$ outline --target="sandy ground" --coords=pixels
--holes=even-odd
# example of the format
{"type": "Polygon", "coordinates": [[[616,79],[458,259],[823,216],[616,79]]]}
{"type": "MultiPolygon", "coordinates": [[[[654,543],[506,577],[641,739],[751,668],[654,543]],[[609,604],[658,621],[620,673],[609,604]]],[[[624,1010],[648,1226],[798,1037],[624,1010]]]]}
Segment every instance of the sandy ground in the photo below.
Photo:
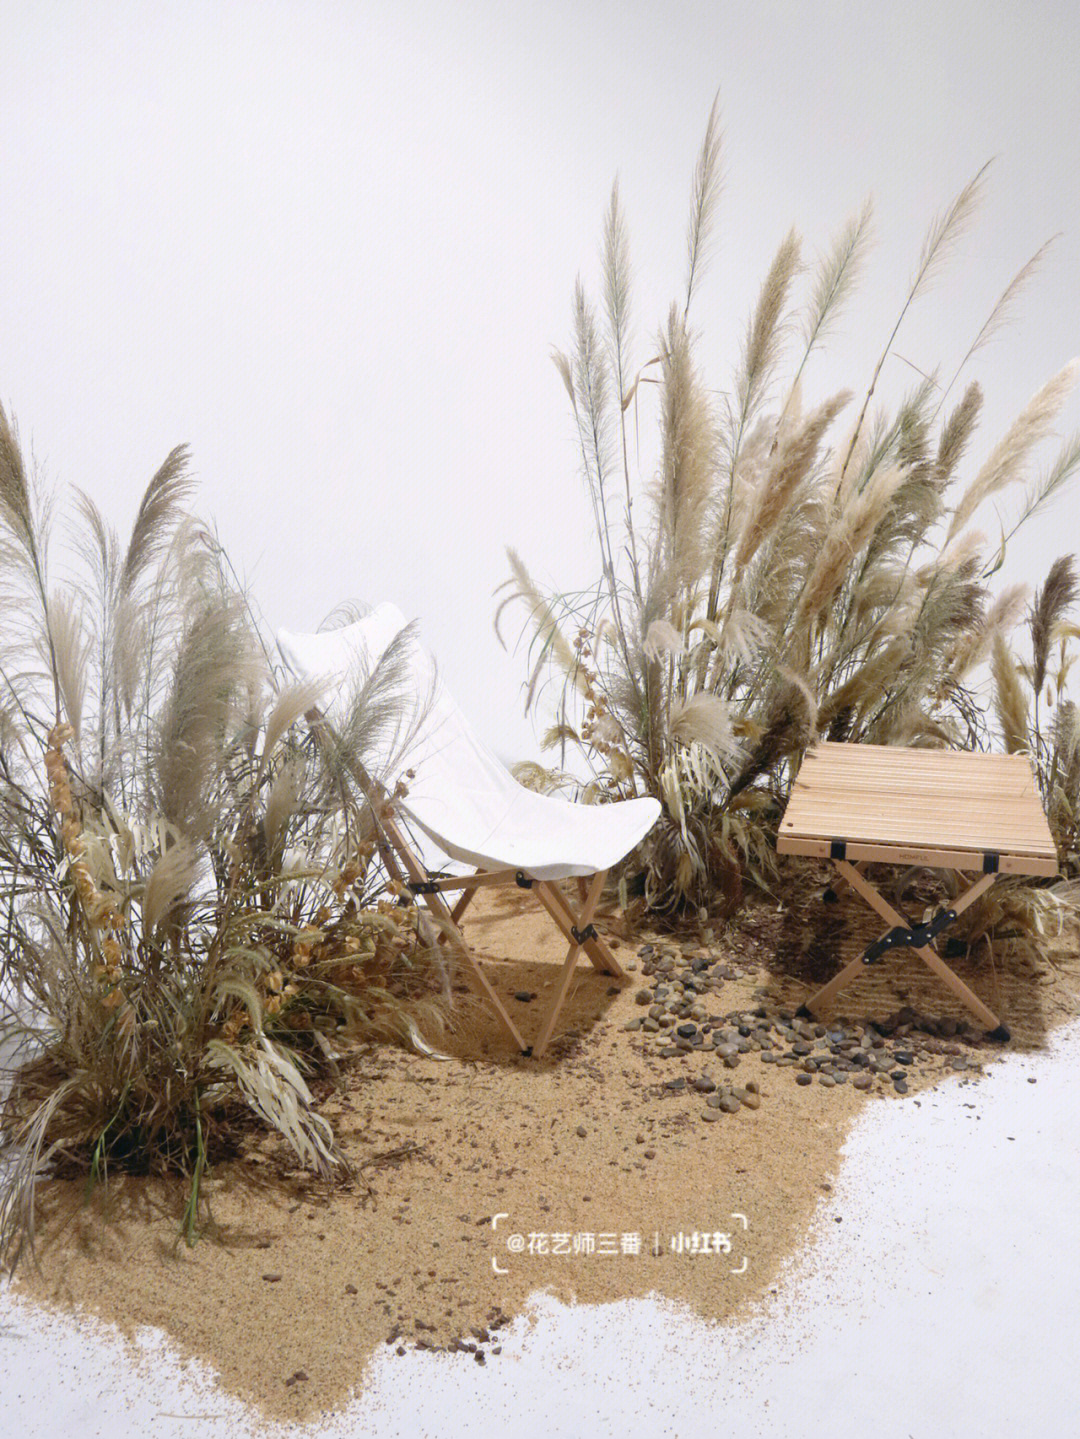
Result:
{"type": "MultiPolygon", "coordinates": [[[[985,1081],[927,1070],[921,1091],[901,1099],[794,1085],[793,1075],[745,1057],[736,1080],[758,1082],[762,1107],[704,1124],[701,1097],[664,1089],[674,1065],[622,1025],[635,1014],[634,984],[619,992],[583,964],[563,1037],[541,1064],[512,1055],[489,1022],[466,1025],[453,1043],[463,1057],[441,1062],[384,1050],[363,1057],[325,1106],[355,1165],[356,1181],[349,1192],[323,1190],[288,1169],[275,1143],[262,1141],[242,1161],[216,1169],[211,1190],[213,1224],[194,1251],[177,1242],[177,1194],[142,1181],[115,1182],[87,1208],[81,1186],[51,1185],[38,1271],[27,1270],[18,1289],[57,1306],[57,1326],[72,1312],[110,1321],[132,1339],[152,1329],[167,1338],[169,1351],[220,1377],[215,1396],[238,1396],[270,1419],[302,1421],[339,1411],[365,1385],[360,1405],[380,1403],[421,1363],[454,1366],[438,1373],[473,1376],[484,1394],[489,1371],[515,1377],[551,1315],[560,1333],[573,1331],[580,1315],[626,1314],[648,1329],[658,1295],[678,1306],[675,1332],[746,1316],[791,1297],[788,1263],[833,1202],[841,1148],[857,1114],[869,1107],[877,1125],[914,1124],[874,1182],[879,1199],[923,1170],[926,1108],[943,1100],[973,1115],[985,1081]],[[517,1319],[544,1293],[535,1331],[517,1319]],[[418,1356],[414,1349],[462,1345],[471,1352],[418,1356]]],[[[523,1025],[536,1024],[559,945],[548,925],[515,895],[482,900],[470,933],[506,993],[536,992],[540,1001],[519,1007],[523,1025]]],[[[1010,973],[1002,1007],[1018,1036],[1010,1063],[1045,1049],[1053,1017],[1070,1009],[1073,990],[1054,966],[1037,974],[1010,973]]],[[[765,910],[739,943],[745,972],[724,985],[717,1009],[744,1008],[762,994],[796,1003],[813,977],[755,971],[754,960],[776,955],[786,941],[765,910]]],[[[852,1009],[919,1001],[922,979],[909,962],[866,976],[869,989],[851,996],[852,1009]]],[[[859,942],[859,920],[834,914],[841,947],[859,942]]],[[[619,957],[633,963],[636,946],[622,946],[619,957]]],[[[682,1356],[689,1382],[698,1361],[682,1356]]],[[[636,1362],[625,1348],[619,1374],[636,1362]]]]}

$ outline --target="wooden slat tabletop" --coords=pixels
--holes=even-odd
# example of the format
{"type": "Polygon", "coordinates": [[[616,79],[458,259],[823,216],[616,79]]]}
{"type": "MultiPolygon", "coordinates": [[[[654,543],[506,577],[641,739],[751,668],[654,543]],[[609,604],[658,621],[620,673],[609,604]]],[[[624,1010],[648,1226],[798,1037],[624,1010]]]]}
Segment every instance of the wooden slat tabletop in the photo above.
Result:
{"type": "Polygon", "coordinates": [[[1029,760],[1025,756],[823,742],[805,754],[777,837],[779,852],[828,856],[831,840],[842,839],[848,847],[848,858],[924,864],[963,869],[982,869],[984,853],[997,854],[1002,872],[1054,876],[1058,871],[1056,851],[1029,760]]]}

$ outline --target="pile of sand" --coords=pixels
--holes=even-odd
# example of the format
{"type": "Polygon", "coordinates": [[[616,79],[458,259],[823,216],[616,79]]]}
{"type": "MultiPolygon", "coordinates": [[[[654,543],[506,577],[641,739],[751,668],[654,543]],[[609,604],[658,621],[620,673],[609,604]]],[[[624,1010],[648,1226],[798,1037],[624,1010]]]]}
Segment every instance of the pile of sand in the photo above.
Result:
{"type": "MultiPolygon", "coordinates": [[[[538,1289],[588,1303],[659,1292],[719,1322],[747,1309],[771,1287],[781,1261],[797,1248],[833,1175],[851,1118],[868,1102],[919,1103],[841,1088],[797,1087],[792,1073],[744,1055],[734,1082],[756,1081],[762,1105],[703,1124],[701,1094],[665,1088],[673,1074],[702,1072],[703,1060],[663,1060],[645,1035],[623,1030],[637,1008],[632,985],[619,990],[583,962],[559,1037],[541,1063],[512,1054],[492,1018],[471,1022],[450,1041],[456,1056],[444,1062],[385,1048],[359,1053],[323,1104],[354,1169],[352,1184],[331,1190],[294,1171],[278,1140],[256,1136],[243,1158],[217,1168],[207,1185],[212,1219],[193,1250],[178,1240],[179,1191],[162,1183],[120,1177],[85,1204],[83,1184],[46,1184],[37,1268],[25,1264],[19,1286],[46,1302],[85,1308],[128,1331],[157,1325],[184,1351],[214,1365],[224,1385],[275,1416],[299,1418],[343,1403],[362,1383],[366,1365],[379,1345],[470,1346],[477,1362],[499,1363],[498,1329],[538,1289]]],[[[548,921],[525,896],[480,894],[468,932],[527,1035],[535,1030],[555,976],[560,944],[548,921]],[[536,992],[531,1005],[511,997],[536,992]]],[[[764,996],[798,1004],[806,986],[756,966],[777,951],[769,913],[763,909],[727,945],[737,974],[710,1003],[718,1012],[753,1006],[764,996]]],[[[1047,965],[1023,982],[1030,999],[1019,1027],[1007,1009],[1019,1043],[1038,1048],[1053,1018],[1076,1012],[1075,974],[1047,965]]],[[[919,997],[920,965],[910,959],[868,975],[873,1003],[890,1007],[919,997]]],[[[616,949],[624,964],[636,964],[636,942],[616,949]]],[[[853,997],[852,1014],[869,1002],[864,993],[853,997]]],[[[948,1013],[948,997],[935,991],[939,1010],[948,1013]]]]}

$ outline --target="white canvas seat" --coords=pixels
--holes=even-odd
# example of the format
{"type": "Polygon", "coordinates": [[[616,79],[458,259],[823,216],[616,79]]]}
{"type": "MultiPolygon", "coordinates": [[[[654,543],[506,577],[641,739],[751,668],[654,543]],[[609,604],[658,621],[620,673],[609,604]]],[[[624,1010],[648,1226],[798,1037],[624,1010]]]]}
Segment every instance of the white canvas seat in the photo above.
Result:
{"type": "Polygon", "coordinates": [[[641,841],[660,815],[660,804],[649,797],[598,805],[576,804],[559,797],[540,795],[521,786],[483,743],[440,681],[431,658],[407,628],[404,615],[394,605],[382,604],[361,620],[336,630],[311,635],[280,631],[276,640],[285,665],[299,679],[324,681],[326,702],[316,720],[338,725],[357,682],[370,673],[392,644],[413,706],[396,730],[380,735],[368,760],[368,773],[389,805],[382,816],[386,839],[402,865],[407,886],[424,898],[461,946],[483,988],[521,1049],[539,1055],[547,1045],[582,948],[595,966],[625,979],[620,966],[591,923],[606,873],[641,841]],[[537,1043],[530,1051],[460,935],[456,923],[476,887],[508,882],[531,888],[571,943],[561,981],[537,1043]],[[394,811],[414,823],[451,858],[475,868],[472,875],[430,879],[396,820],[394,811]],[[577,914],[552,881],[577,877],[583,908],[577,914]],[[443,891],[465,890],[452,913],[441,899],[443,891]],[[391,800],[400,784],[406,791],[391,800]]]}

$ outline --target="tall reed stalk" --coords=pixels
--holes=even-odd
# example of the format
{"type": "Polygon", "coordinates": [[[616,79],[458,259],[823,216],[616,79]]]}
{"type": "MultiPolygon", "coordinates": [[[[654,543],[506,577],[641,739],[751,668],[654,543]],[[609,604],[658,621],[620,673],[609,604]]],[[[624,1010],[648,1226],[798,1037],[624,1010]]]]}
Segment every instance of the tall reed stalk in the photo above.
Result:
{"type": "MultiPolygon", "coordinates": [[[[597,536],[600,575],[571,594],[546,593],[514,551],[503,604],[524,603],[533,632],[528,705],[533,707],[552,668],[561,680],[549,744],[576,747],[591,769],[587,800],[652,794],[663,802],[663,818],[641,852],[646,900],[656,910],[739,901],[745,879],[768,885],[777,819],[805,749],[819,738],[879,744],[984,747],[990,743],[987,709],[974,682],[980,666],[998,651],[1021,615],[1023,593],[990,591],[1004,554],[972,526],[983,506],[1028,478],[1031,457],[1043,443],[1080,370],[1070,363],[1036,394],[978,467],[965,478],[983,396],[973,381],[949,404],[954,383],[922,378],[896,406],[884,406],[878,390],[907,316],[956,248],[978,207],[985,166],[931,224],[897,314],[859,400],[847,391],[807,403],[803,393],[809,362],[833,332],[858,280],[871,239],[871,207],[858,211],[819,260],[807,267],[794,229],[779,244],[751,314],[731,382],[718,400],[701,373],[691,317],[720,193],[720,131],[714,104],[694,176],[683,301],[673,304],[643,365],[631,355],[629,242],[618,189],[613,190],[602,241],[603,304],[596,310],[579,281],[573,298],[574,345],[554,357],[571,401],[597,536]],[[655,395],[659,456],[654,473],[633,473],[628,423],[648,393],[655,395]]],[[[1080,466],[1080,442],[1074,437],[1029,488],[1007,536],[1066,489],[1080,466]]],[[[1044,252],[1040,250],[1007,286],[965,358],[965,365],[1000,323],[1044,252]]]]}

